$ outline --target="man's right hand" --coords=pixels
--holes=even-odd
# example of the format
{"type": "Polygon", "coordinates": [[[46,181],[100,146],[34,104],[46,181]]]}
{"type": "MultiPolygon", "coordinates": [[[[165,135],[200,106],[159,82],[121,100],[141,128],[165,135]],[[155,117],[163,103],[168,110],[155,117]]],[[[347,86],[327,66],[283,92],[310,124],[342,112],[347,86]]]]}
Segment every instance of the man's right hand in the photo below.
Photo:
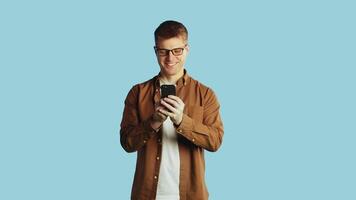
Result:
{"type": "Polygon", "coordinates": [[[160,127],[161,127],[163,123],[167,118],[168,116],[162,113],[160,110],[164,109],[164,107],[160,105],[156,107],[155,112],[156,113],[153,113],[152,117],[151,126],[154,130],[158,131],[160,127]]]}

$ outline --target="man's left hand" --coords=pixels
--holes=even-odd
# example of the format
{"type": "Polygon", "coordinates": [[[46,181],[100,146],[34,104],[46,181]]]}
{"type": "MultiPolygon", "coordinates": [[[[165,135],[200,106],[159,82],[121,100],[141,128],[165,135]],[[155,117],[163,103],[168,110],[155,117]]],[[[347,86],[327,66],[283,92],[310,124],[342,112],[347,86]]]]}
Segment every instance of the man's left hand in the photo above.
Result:
{"type": "Polygon", "coordinates": [[[169,96],[161,100],[161,104],[167,109],[161,109],[160,111],[164,114],[170,117],[171,121],[176,125],[179,125],[181,122],[183,118],[183,113],[185,104],[184,103],[179,97],[173,95],[169,95],[169,96]]]}

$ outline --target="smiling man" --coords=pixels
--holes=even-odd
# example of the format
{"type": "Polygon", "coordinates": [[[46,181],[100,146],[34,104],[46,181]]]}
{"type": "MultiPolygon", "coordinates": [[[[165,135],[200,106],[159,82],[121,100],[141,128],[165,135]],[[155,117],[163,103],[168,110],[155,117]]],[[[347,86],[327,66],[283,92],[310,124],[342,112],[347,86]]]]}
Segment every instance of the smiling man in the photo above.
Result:
{"type": "Polygon", "coordinates": [[[188,31],[184,25],[175,21],[165,21],[159,25],[154,34],[155,38],[155,52],[160,69],[160,73],[151,79],[132,87],[126,98],[120,132],[120,141],[123,148],[128,152],[137,152],[137,159],[136,168],[131,195],[131,200],[208,200],[208,193],[205,181],[205,169],[204,150],[215,152],[221,146],[223,137],[223,126],[219,111],[220,107],[217,98],[211,89],[189,76],[184,65],[189,52],[188,37],[188,31]]]}

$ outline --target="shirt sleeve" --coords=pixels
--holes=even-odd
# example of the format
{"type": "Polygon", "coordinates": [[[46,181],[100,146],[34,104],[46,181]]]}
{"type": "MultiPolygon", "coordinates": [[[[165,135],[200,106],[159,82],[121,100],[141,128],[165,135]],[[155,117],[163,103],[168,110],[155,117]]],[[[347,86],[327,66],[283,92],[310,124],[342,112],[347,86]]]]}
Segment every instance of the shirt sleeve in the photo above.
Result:
{"type": "Polygon", "coordinates": [[[223,125],[220,114],[220,106],[216,96],[212,90],[208,89],[204,98],[204,102],[202,110],[203,120],[199,119],[202,116],[196,115],[189,116],[184,112],[183,117],[181,124],[176,129],[178,133],[196,145],[210,151],[214,152],[218,150],[222,143],[223,136],[224,132],[223,129],[223,125]]]}
{"type": "Polygon", "coordinates": [[[135,152],[146,144],[148,140],[152,135],[157,132],[152,128],[150,124],[151,122],[151,118],[144,121],[141,121],[138,114],[138,106],[137,108],[138,100],[138,87],[136,84],[129,92],[125,100],[125,105],[122,119],[120,127],[120,141],[121,145],[125,151],[130,152],[135,152]]]}

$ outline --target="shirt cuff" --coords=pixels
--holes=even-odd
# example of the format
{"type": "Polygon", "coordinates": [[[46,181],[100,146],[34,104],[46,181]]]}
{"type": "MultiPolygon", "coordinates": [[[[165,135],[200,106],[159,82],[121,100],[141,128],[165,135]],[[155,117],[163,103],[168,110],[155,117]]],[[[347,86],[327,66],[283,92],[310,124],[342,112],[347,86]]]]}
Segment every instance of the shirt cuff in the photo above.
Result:
{"type": "Polygon", "coordinates": [[[181,123],[176,128],[177,133],[183,136],[194,143],[195,141],[195,139],[193,135],[193,119],[188,116],[189,115],[183,114],[183,117],[181,123]]]}

